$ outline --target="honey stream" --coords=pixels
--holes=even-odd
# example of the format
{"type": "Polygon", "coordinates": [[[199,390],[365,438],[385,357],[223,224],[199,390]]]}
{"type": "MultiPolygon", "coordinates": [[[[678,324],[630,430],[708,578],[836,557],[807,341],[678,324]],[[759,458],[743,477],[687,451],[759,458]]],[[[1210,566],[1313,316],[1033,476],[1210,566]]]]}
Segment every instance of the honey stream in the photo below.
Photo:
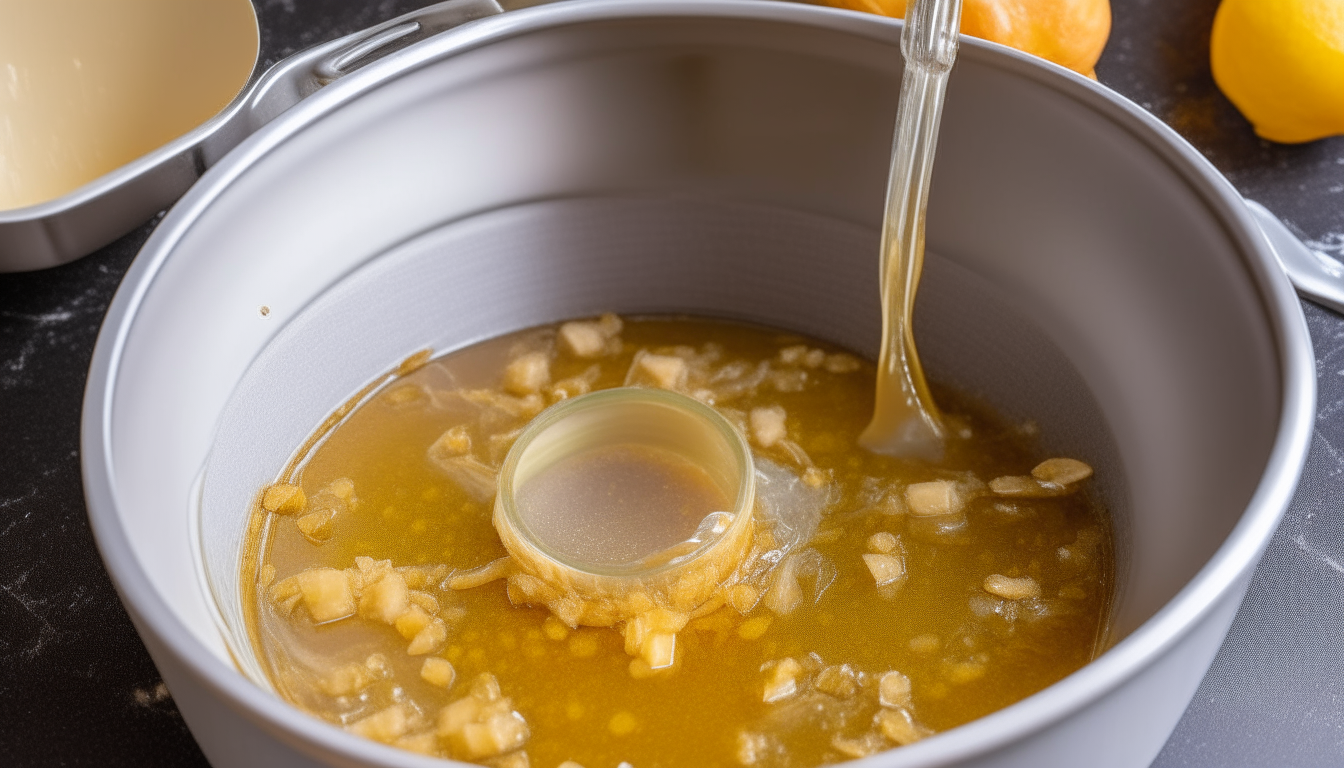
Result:
{"type": "Polygon", "coordinates": [[[913,334],[913,308],[925,250],[925,217],[937,139],[948,75],[955,59],[962,0],[917,0],[907,15],[901,43],[905,64],[888,184],[880,260],[883,327],[873,418],[858,440],[864,448],[883,454],[937,460],[943,453],[944,428],[941,415],[931,395],[918,355],[913,334]]]}

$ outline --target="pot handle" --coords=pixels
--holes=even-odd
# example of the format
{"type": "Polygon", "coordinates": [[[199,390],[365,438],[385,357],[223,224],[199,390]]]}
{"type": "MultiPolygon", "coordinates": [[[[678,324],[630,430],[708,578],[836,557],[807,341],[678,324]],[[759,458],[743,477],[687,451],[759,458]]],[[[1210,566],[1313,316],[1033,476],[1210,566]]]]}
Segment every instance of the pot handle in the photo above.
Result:
{"type": "Polygon", "coordinates": [[[1246,200],[1247,205],[1270,244],[1280,264],[1299,294],[1323,304],[1337,312],[1344,313],[1344,264],[1333,258],[1310,248],[1295,235],[1272,213],[1262,205],[1254,201],[1246,200]]]}
{"type": "Polygon", "coordinates": [[[249,134],[322,87],[362,67],[413,43],[470,21],[503,13],[496,0],[447,0],[403,15],[372,27],[302,51],[276,63],[255,82],[241,112],[243,135],[249,134]]]}

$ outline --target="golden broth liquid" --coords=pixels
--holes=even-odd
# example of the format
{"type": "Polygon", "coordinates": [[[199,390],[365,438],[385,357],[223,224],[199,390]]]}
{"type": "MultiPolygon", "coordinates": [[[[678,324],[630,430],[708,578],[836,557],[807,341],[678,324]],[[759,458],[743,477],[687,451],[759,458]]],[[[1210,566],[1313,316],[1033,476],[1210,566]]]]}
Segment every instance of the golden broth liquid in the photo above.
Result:
{"type": "Polygon", "coordinates": [[[250,77],[258,50],[258,28],[250,0],[0,0],[0,210],[35,205],[58,197],[181,136],[213,117],[238,94],[250,77]]]}
{"type": "Polygon", "coordinates": [[[855,445],[873,408],[875,367],[826,344],[759,328],[702,319],[630,319],[595,357],[581,358],[558,343],[555,327],[530,330],[477,344],[396,379],[349,414],[282,477],[307,496],[302,510],[265,495],[254,512],[257,558],[243,568],[255,646],[282,697],[322,718],[405,748],[496,765],[553,768],[569,760],[588,767],[814,766],[894,747],[875,727],[888,697],[885,674],[898,670],[910,681],[903,701],[920,735],[952,728],[1011,704],[1063,678],[1090,661],[1103,645],[1112,587],[1111,527],[1106,513],[1086,491],[1045,498],[1006,498],[985,490],[992,478],[1023,476],[1045,457],[1028,427],[1005,424],[977,405],[942,391],[951,436],[939,464],[873,454],[855,445]],[[741,613],[728,605],[691,621],[678,635],[673,668],[639,675],[615,628],[567,627],[543,608],[513,605],[501,580],[458,591],[447,587],[450,575],[490,563],[506,554],[491,523],[491,493],[460,471],[474,465],[497,468],[531,411],[561,395],[623,385],[640,352],[676,356],[690,362],[691,378],[681,383],[752,435],[754,452],[832,494],[809,547],[832,567],[833,579],[803,580],[804,600],[779,616],[763,600],[741,613]],[[362,614],[334,619],[292,585],[314,568],[353,569],[357,558],[389,559],[447,627],[447,636],[411,656],[404,632],[362,614]],[[521,751],[490,757],[466,753],[436,731],[445,707],[487,687],[480,676],[489,673],[527,728],[521,751]],[[909,485],[940,480],[975,489],[959,514],[921,517],[902,498],[909,485]],[[504,394],[508,362],[539,351],[549,357],[549,377],[539,399],[504,394]],[[882,586],[865,559],[880,551],[903,560],[904,577],[882,586]],[[1033,596],[1011,600],[990,592],[987,579],[1036,584],[1033,596]],[[788,658],[800,676],[797,691],[781,693],[769,683],[788,658]],[[756,414],[780,413],[784,413],[784,437],[756,414]],[[451,443],[457,465],[435,459],[451,443]]]}

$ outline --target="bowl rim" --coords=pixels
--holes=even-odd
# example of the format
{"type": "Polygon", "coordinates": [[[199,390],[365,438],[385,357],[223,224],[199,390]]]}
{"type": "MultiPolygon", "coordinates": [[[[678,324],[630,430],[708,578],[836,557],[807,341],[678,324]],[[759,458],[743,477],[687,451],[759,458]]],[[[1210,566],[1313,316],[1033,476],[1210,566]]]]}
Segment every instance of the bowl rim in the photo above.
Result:
{"type": "MultiPolygon", "coordinates": [[[[147,644],[169,654],[230,709],[285,744],[317,759],[419,768],[452,764],[362,739],[307,714],[254,683],[199,642],[150,582],[119,523],[111,449],[111,411],[123,352],[139,307],[179,242],[213,201],[251,166],[326,115],[389,82],[444,59],[502,40],[557,26],[649,18],[766,22],[816,27],[889,43],[900,41],[901,21],[856,12],[763,0],[577,0],[487,17],[416,44],[358,71],[311,96],[244,141],[204,175],[169,212],[138,254],[110,305],[95,347],[84,398],[81,430],[82,470],[89,521],[106,568],[139,632],[155,641],[147,644]]],[[[1167,603],[1129,635],[1075,673],[1017,703],[913,745],[858,761],[857,765],[935,765],[982,755],[1044,730],[1125,683],[1169,649],[1250,576],[1292,499],[1305,462],[1315,419],[1316,379],[1311,341],[1297,297],[1240,195],[1206,158],[1164,123],[1122,96],[1079,74],[1001,45],[962,36],[960,55],[1061,93],[1132,135],[1172,169],[1219,221],[1257,289],[1279,356],[1280,413],[1273,446],[1255,491],[1235,527],[1197,574],[1167,603]]]]}

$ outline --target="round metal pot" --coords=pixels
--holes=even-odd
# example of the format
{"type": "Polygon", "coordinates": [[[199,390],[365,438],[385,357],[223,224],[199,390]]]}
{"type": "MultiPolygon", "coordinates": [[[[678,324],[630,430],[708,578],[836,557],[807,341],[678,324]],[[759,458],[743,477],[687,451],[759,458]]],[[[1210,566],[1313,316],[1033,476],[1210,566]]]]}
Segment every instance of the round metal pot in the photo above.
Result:
{"type": "MultiPolygon", "coordinates": [[[[131,616],[203,750],[215,766],[428,766],[442,763],[360,739],[290,707],[270,691],[240,633],[238,557],[249,501],[326,414],[406,355],[428,345],[440,353],[519,328],[599,311],[700,313],[745,319],[820,336],[871,356],[878,346],[877,236],[900,71],[899,22],[819,8],[737,0],[589,0],[494,16],[416,43],[321,90],[239,145],[192,188],[152,235],[115,298],[96,348],[84,406],[83,461],[90,516],[102,554],[131,616]]],[[[1002,47],[967,38],[951,79],[930,206],[929,257],[916,326],[931,375],[983,396],[1009,416],[1037,419],[1047,446],[1092,462],[1115,521],[1119,560],[1110,645],[1084,669],[1015,705],[917,744],[862,761],[883,766],[1144,766],[1159,752],[1220,645],[1252,573],[1296,486],[1310,437],[1316,390],[1309,340],[1295,295],[1241,199],[1200,155],[1147,113],[1087,79],[1002,47]]]]}

